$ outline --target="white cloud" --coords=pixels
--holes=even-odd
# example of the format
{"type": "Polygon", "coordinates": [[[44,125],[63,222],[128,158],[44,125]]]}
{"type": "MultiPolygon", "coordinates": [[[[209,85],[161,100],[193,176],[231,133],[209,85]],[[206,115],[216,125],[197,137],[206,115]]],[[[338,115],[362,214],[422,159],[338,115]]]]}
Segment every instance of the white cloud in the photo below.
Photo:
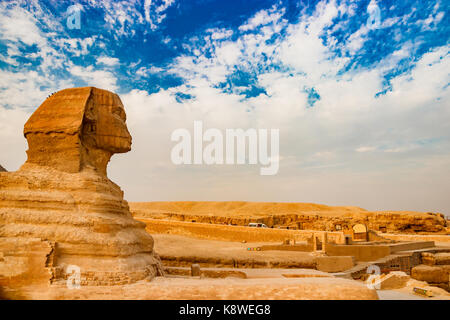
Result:
{"type": "MultiPolygon", "coordinates": [[[[33,13],[30,12],[24,9],[17,4],[11,6],[6,3],[0,3],[0,15],[3,19],[0,19],[0,38],[5,41],[10,51],[15,51],[24,45],[29,46],[36,45],[38,49],[36,53],[28,56],[30,58],[34,59],[41,58],[40,69],[47,71],[52,67],[62,66],[64,56],[52,47],[48,40],[50,34],[46,34],[37,26],[38,22],[33,13]]],[[[16,64],[14,59],[6,59],[5,62],[12,64],[16,64]]]]}
{"type": "Polygon", "coordinates": [[[93,35],[92,37],[82,38],[63,38],[55,39],[55,41],[59,46],[64,47],[66,51],[71,53],[76,57],[87,55],[89,54],[91,49],[96,42],[98,37],[93,35]]]}
{"type": "Polygon", "coordinates": [[[0,21],[0,32],[3,39],[15,42],[22,42],[27,45],[31,45],[36,44],[42,47],[46,45],[47,42],[45,37],[41,33],[40,29],[36,26],[37,22],[36,18],[31,13],[20,7],[15,7],[12,9],[8,9],[5,2],[0,7],[2,19],[0,21]]]}
{"type": "Polygon", "coordinates": [[[239,30],[244,31],[254,30],[259,27],[262,26],[278,22],[284,14],[284,10],[280,11],[276,11],[276,7],[272,7],[272,9],[268,10],[262,10],[256,13],[253,17],[249,19],[247,23],[239,27],[239,30]]]}
{"type": "Polygon", "coordinates": [[[115,66],[119,64],[119,59],[114,57],[111,57],[104,56],[97,58],[97,64],[103,64],[109,66],[115,66]]]}
{"type": "Polygon", "coordinates": [[[208,29],[204,32],[206,33],[210,33],[211,35],[211,39],[216,40],[224,39],[229,38],[233,35],[233,30],[229,30],[223,29],[216,28],[212,29],[208,29]]]}
{"type": "Polygon", "coordinates": [[[157,5],[151,0],[145,0],[144,7],[145,16],[145,20],[149,23],[152,30],[158,29],[157,28],[158,24],[159,24],[166,18],[166,14],[163,13],[176,1],[174,0],[163,0],[161,5],[157,5]]]}
{"type": "Polygon", "coordinates": [[[368,152],[376,150],[376,148],[371,146],[363,146],[358,148],[354,151],[359,152],[368,152]]]}
{"type": "Polygon", "coordinates": [[[0,105],[0,131],[1,135],[0,142],[0,149],[3,151],[0,156],[1,165],[9,171],[14,171],[18,169],[21,164],[25,162],[26,158],[25,150],[27,149],[27,144],[25,139],[23,136],[23,126],[31,114],[31,112],[21,108],[8,109],[0,105]]]}
{"type": "Polygon", "coordinates": [[[94,70],[93,66],[83,67],[75,65],[71,65],[69,72],[74,76],[78,77],[87,83],[88,86],[93,86],[112,91],[116,91],[118,87],[117,84],[117,80],[113,73],[103,70],[94,70]]]}

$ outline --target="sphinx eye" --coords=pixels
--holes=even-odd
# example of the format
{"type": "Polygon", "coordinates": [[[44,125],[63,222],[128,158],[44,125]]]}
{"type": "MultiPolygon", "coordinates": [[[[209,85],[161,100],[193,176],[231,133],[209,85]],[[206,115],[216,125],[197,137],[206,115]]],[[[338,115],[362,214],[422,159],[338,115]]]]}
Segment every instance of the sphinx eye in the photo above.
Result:
{"type": "Polygon", "coordinates": [[[113,109],[113,114],[117,115],[122,119],[124,119],[124,113],[122,109],[117,107],[113,109]]]}

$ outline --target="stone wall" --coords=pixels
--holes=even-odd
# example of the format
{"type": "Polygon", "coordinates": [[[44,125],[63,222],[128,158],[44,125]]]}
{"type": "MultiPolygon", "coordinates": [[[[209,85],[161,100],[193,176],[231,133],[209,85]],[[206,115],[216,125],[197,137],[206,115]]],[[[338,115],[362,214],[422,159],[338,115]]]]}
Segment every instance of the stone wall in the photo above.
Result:
{"type": "MultiPolygon", "coordinates": [[[[319,234],[322,232],[301,230],[290,230],[270,228],[260,228],[237,226],[222,225],[201,223],[184,222],[155,219],[146,219],[134,217],[146,223],[148,232],[158,234],[174,234],[187,236],[191,236],[197,238],[214,240],[258,242],[282,242],[287,239],[291,239],[297,242],[306,241],[312,237],[314,233],[319,234]]],[[[344,243],[344,234],[341,232],[327,232],[329,242],[344,243]]]]}
{"type": "Polygon", "coordinates": [[[280,245],[264,245],[260,247],[259,247],[261,251],[273,250],[290,251],[310,252],[314,251],[314,248],[312,243],[305,243],[301,244],[297,243],[296,244],[290,245],[284,245],[286,244],[280,245]]]}
{"type": "Polygon", "coordinates": [[[430,241],[446,243],[450,243],[450,235],[413,235],[399,234],[395,234],[383,233],[385,234],[381,234],[384,238],[393,240],[398,241],[430,241]]]}
{"type": "Polygon", "coordinates": [[[325,251],[327,255],[332,256],[353,256],[358,261],[374,261],[389,255],[390,253],[390,247],[387,245],[339,245],[327,244],[325,247],[325,251]]]}

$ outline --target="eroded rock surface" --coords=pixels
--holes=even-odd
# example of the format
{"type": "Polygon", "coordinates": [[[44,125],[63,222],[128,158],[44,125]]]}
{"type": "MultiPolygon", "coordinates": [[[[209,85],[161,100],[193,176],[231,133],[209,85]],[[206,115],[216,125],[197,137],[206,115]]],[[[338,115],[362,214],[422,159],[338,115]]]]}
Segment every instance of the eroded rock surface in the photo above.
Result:
{"type": "Polygon", "coordinates": [[[420,265],[412,268],[411,273],[411,278],[421,281],[425,281],[431,285],[439,287],[444,289],[450,292],[450,265],[436,265],[432,266],[428,265],[420,265]]]}
{"type": "Polygon", "coordinates": [[[130,283],[147,278],[153,278],[161,268],[159,260],[153,252],[153,239],[145,230],[145,224],[133,219],[120,187],[108,179],[106,169],[112,154],[130,151],[131,137],[127,129],[125,112],[119,97],[111,92],[91,87],[61,90],[45,100],[25,124],[24,134],[28,142],[27,161],[17,172],[0,172],[0,285],[12,285],[33,280],[54,282],[69,278],[68,266],[77,266],[81,272],[81,285],[110,285],[130,283]]]}

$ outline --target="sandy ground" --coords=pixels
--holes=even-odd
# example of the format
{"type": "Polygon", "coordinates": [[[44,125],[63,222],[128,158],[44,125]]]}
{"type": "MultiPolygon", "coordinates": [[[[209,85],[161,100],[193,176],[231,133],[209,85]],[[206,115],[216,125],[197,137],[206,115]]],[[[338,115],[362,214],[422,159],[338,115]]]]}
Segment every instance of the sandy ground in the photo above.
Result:
{"type": "Polygon", "coordinates": [[[20,292],[3,289],[3,298],[26,299],[46,299],[59,300],[63,299],[80,300],[98,299],[117,300],[125,299],[138,300],[212,300],[306,300],[363,300],[367,299],[394,300],[450,300],[450,294],[440,295],[436,288],[427,287],[436,293],[434,297],[429,298],[420,296],[412,292],[413,286],[392,290],[374,290],[367,288],[364,282],[337,278],[319,271],[306,269],[285,270],[281,269],[238,269],[247,273],[249,279],[227,278],[223,279],[177,276],[158,277],[150,281],[142,281],[132,284],[120,286],[114,286],[82,287],[78,289],[68,289],[64,282],[58,284],[42,286],[29,286],[21,288],[20,292]],[[289,277],[292,275],[300,275],[301,277],[289,277]]]}
{"type": "Polygon", "coordinates": [[[435,287],[429,286],[425,284],[418,287],[426,288],[434,292],[434,297],[426,297],[413,293],[413,286],[408,286],[400,289],[388,290],[377,290],[378,295],[380,300],[450,300],[450,294],[446,292],[442,289],[435,287]]]}
{"type": "MultiPolygon", "coordinates": [[[[5,289],[0,293],[4,298],[25,299],[110,299],[156,300],[160,299],[191,300],[217,299],[234,300],[268,300],[272,299],[295,300],[318,300],[323,299],[344,300],[359,299],[408,300],[450,299],[450,295],[437,295],[432,298],[421,297],[413,293],[411,286],[402,289],[377,291],[368,288],[364,282],[333,277],[331,274],[311,269],[295,268],[225,268],[219,268],[213,263],[215,267],[202,269],[222,271],[231,270],[245,273],[246,279],[233,277],[217,278],[196,277],[169,275],[165,277],[158,277],[150,281],[142,281],[132,284],[120,286],[102,286],[94,287],[84,286],[78,289],[68,289],[65,282],[51,285],[22,287],[19,292],[5,289]]],[[[308,263],[312,262],[315,257],[315,253],[272,251],[248,251],[247,248],[260,246],[265,243],[246,243],[223,241],[202,240],[178,235],[154,234],[155,246],[155,251],[162,256],[181,258],[191,257],[193,262],[203,259],[210,259],[225,262],[229,260],[239,261],[282,262],[289,264],[308,263]]]]}
{"type": "Polygon", "coordinates": [[[422,297],[414,294],[412,293],[407,293],[397,290],[378,290],[377,293],[379,297],[380,300],[428,300],[429,298],[422,297]]]}
{"type": "Polygon", "coordinates": [[[178,235],[156,234],[152,234],[155,242],[154,249],[160,255],[163,260],[167,257],[173,257],[182,259],[187,261],[216,260],[218,264],[223,263],[228,265],[232,259],[242,262],[254,261],[263,264],[275,264],[287,267],[292,266],[313,267],[314,254],[307,252],[279,251],[249,251],[248,248],[254,248],[266,244],[258,242],[248,243],[197,239],[178,235]]]}
{"type": "MultiPolygon", "coordinates": [[[[63,285],[58,285],[22,288],[22,292],[14,298],[30,299],[138,299],[164,300],[168,299],[183,300],[187,299],[198,300],[210,299],[215,300],[225,299],[230,300],[274,300],[278,299],[295,300],[332,299],[368,299],[373,300],[378,298],[375,290],[369,289],[362,283],[350,280],[334,278],[290,278],[282,279],[278,278],[268,279],[237,279],[233,278],[221,279],[207,279],[179,277],[158,277],[150,282],[142,281],[129,285],[109,287],[82,287],[78,289],[68,289],[63,285]]],[[[11,291],[5,293],[11,295],[11,291]]]]}
{"type": "MultiPolygon", "coordinates": [[[[13,291],[3,288],[3,298],[26,299],[110,299],[156,300],[160,299],[191,300],[219,299],[232,300],[268,300],[272,299],[295,300],[311,300],[330,299],[334,300],[369,299],[403,300],[440,299],[450,299],[450,295],[446,296],[437,295],[432,298],[426,298],[413,294],[411,286],[403,289],[378,291],[368,288],[364,282],[333,277],[331,274],[311,269],[293,268],[203,268],[202,269],[221,271],[233,270],[245,273],[246,279],[233,277],[219,278],[214,278],[168,275],[164,277],[158,277],[150,281],[140,281],[136,283],[120,286],[84,286],[78,289],[68,289],[64,281],[59,284],[23,287],[18,291],[13,291]]],[[[155,250],[161,255],[171,255],[175,257],[183,257],[187,256],[209,258],[242,260],[251,259],[262,261],[312,261],[315,255],[311,253],[295,252],[267,251],[248,251],[247,247],[255,247],[264,243],[246,243],[203,240],[175,235],[166,235],[154,234],[155,250]]]]}

